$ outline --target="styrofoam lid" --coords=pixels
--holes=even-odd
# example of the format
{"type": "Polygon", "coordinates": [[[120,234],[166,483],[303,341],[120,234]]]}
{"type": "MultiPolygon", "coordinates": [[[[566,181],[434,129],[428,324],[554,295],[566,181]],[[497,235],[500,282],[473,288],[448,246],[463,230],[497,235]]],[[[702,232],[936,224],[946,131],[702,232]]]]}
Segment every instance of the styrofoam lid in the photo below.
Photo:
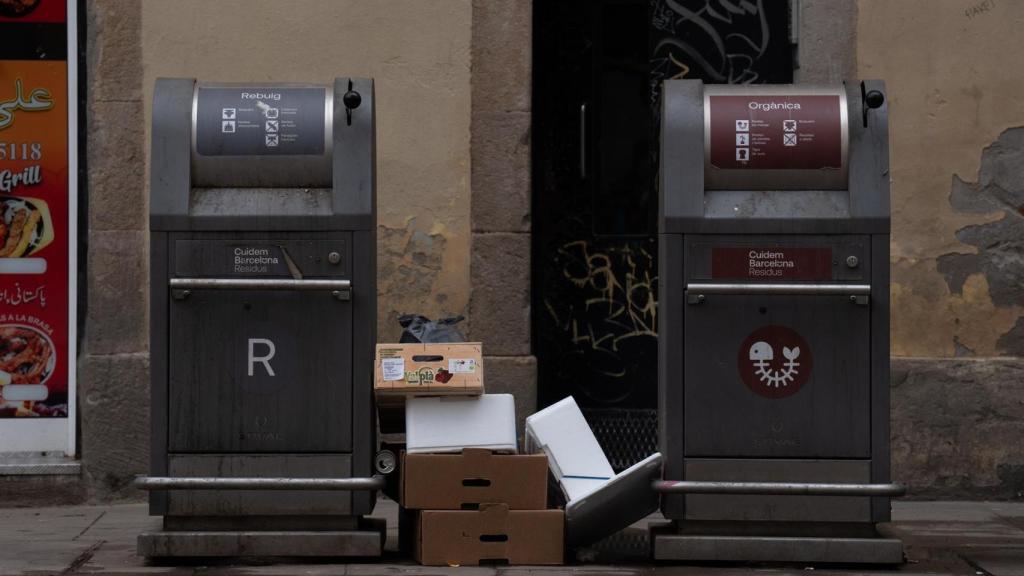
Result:
{"type": "Polygon", "coordinates": [[[573,397],[570,396],[526,418],[526,431],[531,441],[548,454],[550,467],[557,478],[568,476],[586,480],[606,480],[614,475],[613,469],[573,397]]]}

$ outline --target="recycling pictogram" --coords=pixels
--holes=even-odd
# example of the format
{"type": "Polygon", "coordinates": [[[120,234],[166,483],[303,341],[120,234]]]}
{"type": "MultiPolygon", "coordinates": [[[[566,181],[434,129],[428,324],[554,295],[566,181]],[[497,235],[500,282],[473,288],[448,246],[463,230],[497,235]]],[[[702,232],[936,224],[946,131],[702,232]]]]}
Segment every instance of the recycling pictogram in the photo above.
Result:
{"type": "Polygon", "coordinates": [[[810,346],[800,334],[788,327],[771,325],[755,329],[741,344],[738,356],[738,367],[741,378],[749,389],[762,396],[775,399],[784,398],[796,393],[808,381],[812,367],[812,359],[810,346]]]}

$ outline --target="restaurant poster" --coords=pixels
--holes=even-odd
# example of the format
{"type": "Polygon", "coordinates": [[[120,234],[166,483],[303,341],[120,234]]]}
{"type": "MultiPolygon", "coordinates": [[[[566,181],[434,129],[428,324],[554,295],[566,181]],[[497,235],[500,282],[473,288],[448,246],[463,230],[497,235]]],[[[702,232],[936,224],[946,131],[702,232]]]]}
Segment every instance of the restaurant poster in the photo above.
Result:
{"type": "Polygon", "coordinates": [[[65,0],[0,0],[0,36],[18,40],[21,46],[0,45],[0,452],[61,452],[74,455],[77,249],[77,69],[75,3],[65,0]],[[36,45],[36,52],[26,51],[25,43],[36,45]],[[52,46],[62,46],[62,53],[53,54],[52,46]],[[68,46],[73,54],[69,66],[68,46]]]}

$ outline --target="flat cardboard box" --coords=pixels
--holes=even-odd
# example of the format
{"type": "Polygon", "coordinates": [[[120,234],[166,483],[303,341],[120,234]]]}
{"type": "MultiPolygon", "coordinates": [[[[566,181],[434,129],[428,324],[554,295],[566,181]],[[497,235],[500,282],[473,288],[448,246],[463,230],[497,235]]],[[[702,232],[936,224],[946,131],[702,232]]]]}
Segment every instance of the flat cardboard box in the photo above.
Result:
{"type": "Polygon", "coordinates": [[[468,449],[458,454],[403,454],[400,500],[403,507],[410,509],[458,510],[475,508],[485,504],[502,503],[512,510],[542,510],[546,508],[548,463],[546,455],[501,455],[478,449],[468,449]]]}
{"type": "Polygon", "coordinates": [[[455,396],[431,397],[411,397],[407,399],[406,412],[406,449],[408,453],[451,453],[460,452],[467,448],[481,448],[498,452],[516,453],[517,441],[514,397],[509,394],[485,394],[473,397],[455,396]]]}
{"type": "Polygon", "coordinates": [[[597,440],[574,399],[570,396],[526,418],[526,453],[543,452],[547,454],[551,472],[559,483],[568,502],[582,497],[597,489],[613,477],[614,472],[597,440]]]}
{"type": "Polygon", "coordinates": [[[481,395],[484,390],[484,370],[482,362],[482,343],[447,343],[435,344],[413,343],[397,343],[393,344],[376,344],[374,389],[377,396],[404,395],[481,395]]]}
{"type": "Polygon", "coordinates": [[[423,565],[444,566],[459,566],[498,563],[514,565],[559,565],[563,563],[564,541],[564,512],[560,510],[510,510],[504,504],[493,504],[471,511],[419,511],[414,538],[414,558],[423,565]]]}

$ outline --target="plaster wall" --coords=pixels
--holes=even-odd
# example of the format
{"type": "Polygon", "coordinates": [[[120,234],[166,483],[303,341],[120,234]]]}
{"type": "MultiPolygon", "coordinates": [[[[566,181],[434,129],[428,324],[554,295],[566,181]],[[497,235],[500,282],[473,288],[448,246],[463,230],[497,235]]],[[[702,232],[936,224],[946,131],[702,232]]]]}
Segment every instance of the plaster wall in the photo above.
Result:
{"type": "Polygon", "coordinates": [[[892,166],[892,351],[894,356],[929,357],[1022,355],[1024,344],[1024,216],[1024,140],[1013,128],[1024,126],[1024,109],[1020,106],[1024,80],[1019,73],[1019,60],[1024,51],[1024,3],[1001,0],[858,0],[857,59],[859,77],[885,79],[888,88],[892,166]]]}
{"type": "Polygon", "coordinates": [[[396,341],[401,330],[394,318],[405,311],[436,316],[444,312],[465,313],[469,298],[470,216],[470,57],[472,6],[470,0],[374,0],[305,0],[286,2],[259,0],[179,1],[147,0],[142,3],[142,63],[147,142],[153,84],[158,76],[180,76],[219,81],[283,81],[331,83],[336,76],[365,76],[374,78],[377,98],[378,250],[379,305],[378,340],[396,341]]]}

